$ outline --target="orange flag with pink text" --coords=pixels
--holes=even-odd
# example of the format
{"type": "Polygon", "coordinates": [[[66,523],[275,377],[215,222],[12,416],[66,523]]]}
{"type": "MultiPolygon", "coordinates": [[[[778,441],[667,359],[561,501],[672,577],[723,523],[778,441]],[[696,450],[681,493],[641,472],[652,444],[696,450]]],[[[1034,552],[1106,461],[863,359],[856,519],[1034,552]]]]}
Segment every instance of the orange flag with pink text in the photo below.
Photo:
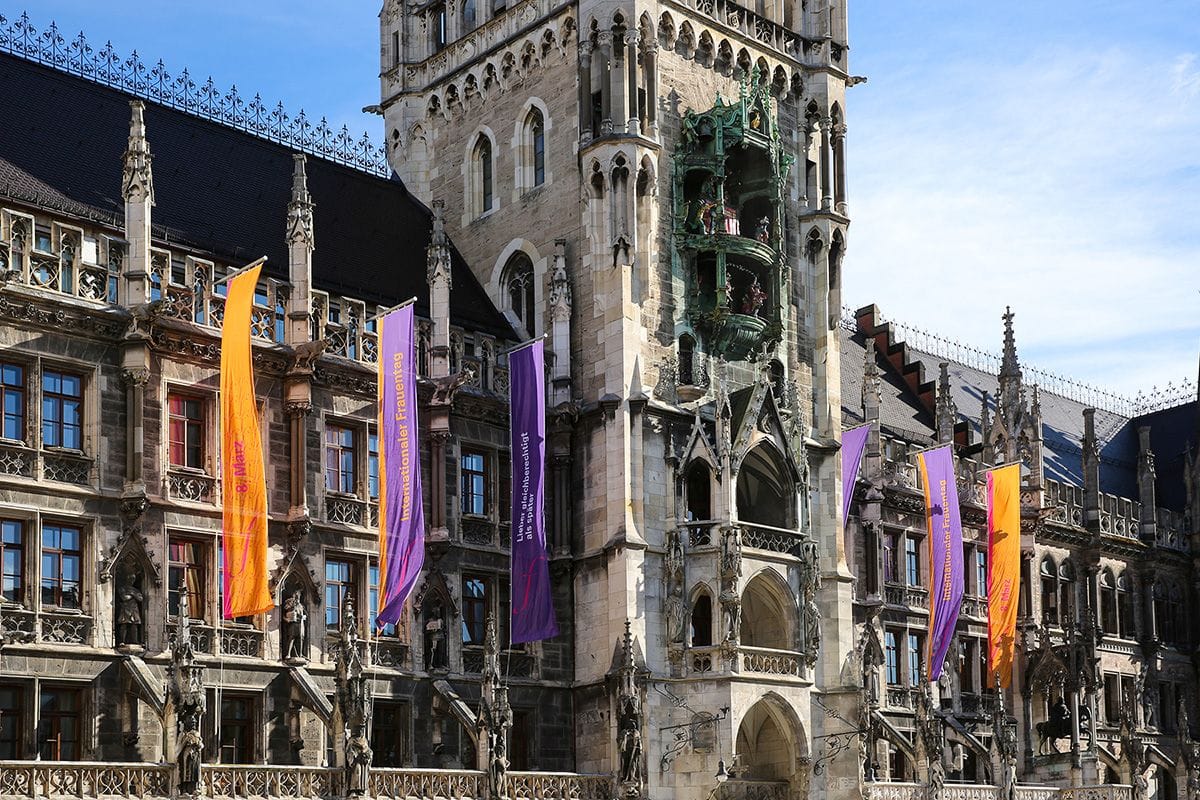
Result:
{"type": "Polygon", "coordinates": [[[255,290],[261,268],[258,264],[229,280],[222,327],[220,387],[222,447],[223,525],[223,616],[227,619],[261,613],[275,607],[268,584],[267,558],[268,538],[267,501],[263,453],[252,363],[251,320],[255,290]]]}
{"type": "Polygon", "coordinates": [[[989,685],[998,672],[1001,687],[1007,688],[1011,682],[1015,649],[1015,632],[1018,607],[1020,572],[1020,465],[1011,464],[987,472],[988,578],[989,685]]]}

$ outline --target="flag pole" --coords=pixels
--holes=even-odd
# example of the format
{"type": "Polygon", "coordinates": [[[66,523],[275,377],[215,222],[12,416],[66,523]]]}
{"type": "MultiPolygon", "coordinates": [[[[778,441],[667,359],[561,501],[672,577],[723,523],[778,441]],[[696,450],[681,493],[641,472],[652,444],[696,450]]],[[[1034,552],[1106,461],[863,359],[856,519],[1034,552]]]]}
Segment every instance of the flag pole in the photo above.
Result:
{"type": "Polygon", "coordinates": [[[240,274],[263,264],[268,261],[268,257],[264,255],[244,266],[233,270],[229,272],[224,276],[213,281],[213,289],[219,286],[240,274]]]}
{"type": "Polygon", "coordinates": [[[414,303],[419,299],[416,295],[407,300],[381,310],[364,321],[368,323],[376,321],[395,311],[405,307],[414,303]]]}
{"type": "Polygon", "coordinates": [[[1019,459],[1015,461],[1006,462],[999,464],[987,467],[984,471],[992,471],[1001,469],[1006,467],[1023,464],[1022,460],[1019,459]]]}
{"type": "Polygon", "coordinates": [[[954,447],[954,442],[945,442],[943,443],[939,443],[926,447],[910,451],[905,455],[909,456],[916,455],[938,449],[945,447],[954,447]]]}
{"type": "Polygon", "coordinates": [[[500,352],[500,355],[508,355],[518,350],[549,338],[548,332],[515,345],[500,352]]]}

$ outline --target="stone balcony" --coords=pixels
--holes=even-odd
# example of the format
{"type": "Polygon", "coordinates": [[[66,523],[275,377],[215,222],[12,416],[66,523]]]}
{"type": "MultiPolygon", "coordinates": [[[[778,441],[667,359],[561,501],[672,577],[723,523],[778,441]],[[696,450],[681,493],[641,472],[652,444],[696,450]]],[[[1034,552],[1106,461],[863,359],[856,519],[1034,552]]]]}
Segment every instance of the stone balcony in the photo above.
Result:
{"type": "MultiPolygon", "coordinates": [[[[110,798],[169,798],[174,796],[175,768],[170,764],[133,763],[0,761],[0,800],[31,800],[35,798],[74,798],[78,800],[106,800],[110,798]]],[[[258,765],[203,765],[198,798],[294,798],[298,800],[329,800],[343,796],[343,772],[338,768],[258,765]]],[[[412,800],[485,800],[487,778],[482,771],[372,768],[367,797],[412,800]]],[[[543,772],[508,772],[506,797],[510,800],[610,800],[612,789],[610,776],[543,772]]]]}
{"type": "MultiPolygon", "coordinates": [[[[1016,791],[1016,800],[1131,800],[1132,792],[1128,785],[1102,785],[1083,787],[1019,786],[1016,791]]],[[[864,800],[924,800],[928,791],[923,784],[880,781],[866,784],[863,794],[864,800]]],[[[1003,792],[996,786],[946,783],[944,787],[943,800],[1003,800],[1003,792]]]]}
{"type": "Polygon", "coordinates": [[[724,644],[708,647],[693,647],[688,649],[686,657],[687,672],[689,676],[729,676],[740,675],[789,680],[804,680],[803,654],[797,651],[724,644]]]}

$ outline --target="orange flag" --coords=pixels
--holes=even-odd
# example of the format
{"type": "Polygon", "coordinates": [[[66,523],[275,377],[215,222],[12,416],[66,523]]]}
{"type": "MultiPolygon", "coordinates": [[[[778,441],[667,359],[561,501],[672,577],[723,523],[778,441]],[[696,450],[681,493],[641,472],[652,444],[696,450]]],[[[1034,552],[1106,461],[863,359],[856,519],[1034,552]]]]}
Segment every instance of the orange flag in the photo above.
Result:
{"type": "Polygon", "coordinates": [[[1001,687],[1007,688],[1011,682],[1015,649],[1015,633],[1019,594],[1020,570],[1020,465],[1014,464],[989,471],[987,475],[987,507],[989,540],[988,553],[988,584],[989,684],[993,674],[998,672],[1001,687]]]}
{"type": "Polygon", "coordinates": [[[223,556],[224,560],[223,615],[226,619],[261,613],[275,607],[268,585],[267,556],[267,501],[261,436],[252,363],[251,318],[255,289],[261,268],[258,264],[229,280],[222,330],[220,387],[221,405],[223,503],[223,556]]]}

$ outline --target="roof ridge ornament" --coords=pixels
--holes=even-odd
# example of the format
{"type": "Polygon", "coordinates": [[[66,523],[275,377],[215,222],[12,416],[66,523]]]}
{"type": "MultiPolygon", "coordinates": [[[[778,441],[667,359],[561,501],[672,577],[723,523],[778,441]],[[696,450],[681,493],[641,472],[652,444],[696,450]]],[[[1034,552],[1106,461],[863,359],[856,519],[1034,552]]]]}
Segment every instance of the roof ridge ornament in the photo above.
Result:
{"type": "Polygon", "coordinates": [[[227,92],[221,92],[210,77],[198,87],[186,68],[175,75],[170,74],[161,59],[149,67],[134,50],[128,57],[119,56],[109,41],[99,50],[92,47],[82,32],[68,42],[53,20],[43,31],[33,25],[27,12],[12,21],[0,14],[0,52],[134,95],[138,98],[193,115],[358,170],[386,178],[392,174],[385,147],[366,132],[356,140],[345,124],[338,131],[331,128],[325,116],[314,125],[303,109],[294,117],[288,114],[280,101],[271,109],[257,93],[249,101],[240,96],[235,85],[227,92]]]}

